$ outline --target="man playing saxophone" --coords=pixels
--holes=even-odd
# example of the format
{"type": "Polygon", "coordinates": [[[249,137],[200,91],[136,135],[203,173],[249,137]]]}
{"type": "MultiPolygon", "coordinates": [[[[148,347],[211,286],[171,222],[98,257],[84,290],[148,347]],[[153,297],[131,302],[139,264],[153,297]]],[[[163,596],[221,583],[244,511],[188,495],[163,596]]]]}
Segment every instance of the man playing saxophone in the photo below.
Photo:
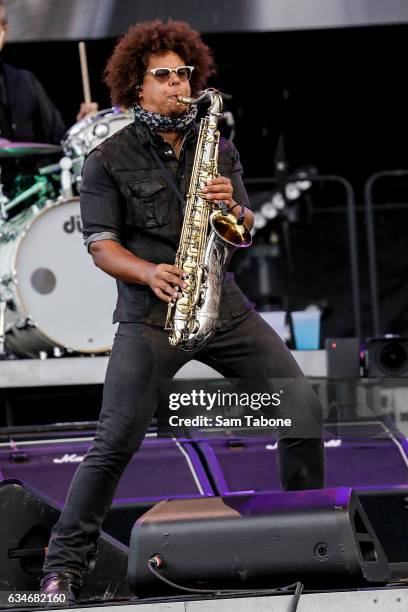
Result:
{"type": "MultiPolygon", "coordinates": [[[[178,98],[195,96],[204,88],[215,67],[211,53],[197,33],[184,22],[156,22],[138,23],[119,42],[106,68],[105,77],[115,105],[134,109],[135,121],[97,147],[85,160],[81,193],[81,207],[85,243],[97,267],[117,279],[118,298],[113,321],[119,323],[106,375],[101,414],[93,445],[74,476],[65,507],[53,531],[44,568],[42,591],[48,593],[64,593],[72,601],[78,596],[89,553],[96,542],[122,473],[143,439],[156,408],[157,379],[171,379],[182,366],[193,358],[208,364],[225,376],[238,378],[253,377],[297,379],[303,391],[299,429],[311,419],[321,423],[321,410],[318,400],[289,351],[274,331],[263,320],[236,284],[232,273],[225,272],[216,328],[210,340],[197,350],[188,352],[169,344],[168,333],[164,328],[169,303],[181,297],[189,282],[186,271],[174,265],[185,212],[184,201],[190,182],[197,146],[196,105],[182,104],[178,98]]],[[[242,180],[242,168],[237,150],[231,142],[220,139],[218,150],[218,174],[201,188],[206,201],[216,206],[221,204],[249,230],[254,220],[242,180]]],[[[279,442],[279,467],[283,489],[321,488],[324,484],[324,454],[322,438],[282,438],[279,442]]]]}

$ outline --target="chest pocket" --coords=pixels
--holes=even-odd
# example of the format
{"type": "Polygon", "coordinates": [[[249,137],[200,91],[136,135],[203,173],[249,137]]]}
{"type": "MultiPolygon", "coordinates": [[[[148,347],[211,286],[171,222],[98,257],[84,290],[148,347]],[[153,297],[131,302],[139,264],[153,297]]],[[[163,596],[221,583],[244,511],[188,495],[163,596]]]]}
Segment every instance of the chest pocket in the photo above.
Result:
{"type": "Polygon", "coordinates": [[[132,225],[149,228],[158,227],[169,223],[169,207],[167,191],[166,187],[160,183],[157,179],[150,178],[140,181],[128,182],[129,208],[128,212],[129,216],[129,221],[132,225]]]}

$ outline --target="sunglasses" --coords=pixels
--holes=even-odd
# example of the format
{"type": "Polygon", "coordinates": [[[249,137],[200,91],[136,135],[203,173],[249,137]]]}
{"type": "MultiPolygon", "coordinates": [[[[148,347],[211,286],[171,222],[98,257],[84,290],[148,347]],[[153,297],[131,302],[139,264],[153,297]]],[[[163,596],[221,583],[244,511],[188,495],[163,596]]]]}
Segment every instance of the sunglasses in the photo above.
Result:
{"type": "Polygon", "coordinates": [[[191,66],[178,66],[180,67],[172,68],[162,67],[148,70],[145,74],[151,74],[155,77],[158,82],[163,83],[168,81],[172,72],[175,72],[181,81],[187,81],[191,79],[192,73],[195,67],[191,66]]]}

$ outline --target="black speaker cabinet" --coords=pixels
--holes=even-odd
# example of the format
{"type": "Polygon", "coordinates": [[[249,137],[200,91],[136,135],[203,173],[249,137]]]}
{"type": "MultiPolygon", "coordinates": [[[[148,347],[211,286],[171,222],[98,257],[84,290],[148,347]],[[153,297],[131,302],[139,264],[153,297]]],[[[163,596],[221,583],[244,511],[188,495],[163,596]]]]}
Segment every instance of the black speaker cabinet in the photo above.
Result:
{"type": "Polygon", "coordinates": [[[389,486],[378,488],[364,488],[358,491],[357,494],[371,523],[381,543],[386,554],[387,558],[390,563],[408,563],[408,486],[401,486],[395,487],[389,486]]]}
{"type": "Polygon", "coordinates": [[[327,366],[327,378],[332,380],[351,379],[355,379],[360,377],[360,363],[359,338],[326,338],[325,343],[327,366]]]}
{"type": "Polygon", "coordinates": [[[162,576],[185,587],[216,589],[232,588],[238,589],[279,587],[300,580],[308,587],[315,588],[345,587],[388,582],[390,574],[385,554],[355,493],[349,488],[288,492],[276,492],[202,499],[161,501],[138,520],[133,528],[129,553],[128,579],[131,590],[140,595],[166,593],[171,589],[148,569],[149,560],[154,557],[159,566],[157,570],[162,576]]]}
{"type": "MultiPolygon", "coordinates": [[[[16,480],[4,480],[0,485],[0,590],[21,591],[39,591],[39,583],[46,550],[52,528],[58,519],[61,512],[54,502],[39,493],[32,488],[16,480]]],[[[129,594],[126,579],[128,556],[128,548],[104,533],[99,540],[94,570],[85,574],[81,599],[100,598],[112,598],[129,594]]]]}
{"type": "MultiPolygon", "coordinates": [[[[188,443],[183,444],[171,439],[145,438],[141,447],[129,463],[119,483],[115,496],[114,504],[132,503],[137,500],[149,500],[153,502],[171,497],[194,497],[211,494],[213,491],[199,459],[192,445],[188,443]]],[[[15,443],[13,449],[5,445],[0,450],[0,478],[21,480],[40,491],[63,506],[72,477],[91,445],[92,439],[77,441],[74,437],[56,440],[48,439],[15,443]]]]}

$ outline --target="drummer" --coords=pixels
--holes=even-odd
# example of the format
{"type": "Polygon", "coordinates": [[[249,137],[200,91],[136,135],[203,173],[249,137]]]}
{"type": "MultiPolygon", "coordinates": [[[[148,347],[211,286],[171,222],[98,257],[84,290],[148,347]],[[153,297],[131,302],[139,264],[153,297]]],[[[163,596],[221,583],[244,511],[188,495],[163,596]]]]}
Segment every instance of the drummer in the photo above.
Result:
{"type": "MultiPolygon", "coordinates": [[[[59,112],[48,96],[41,84],[31,72],[13,67],[3,61],[3,48],[10,29],[6,6],[3,0],[0,0],[0,138],[20,142],[24,141],[59,144],[64,136],[66,128],[59,112]]],[[[9,183],[16,173],[16,164],[11,159],[6,164],[2,161],[3,181],[9,183]]],[[[90,114],[97,112],[98,106],[96,102],[82,103],[77,116],[77,121],[90,114]]]]}

